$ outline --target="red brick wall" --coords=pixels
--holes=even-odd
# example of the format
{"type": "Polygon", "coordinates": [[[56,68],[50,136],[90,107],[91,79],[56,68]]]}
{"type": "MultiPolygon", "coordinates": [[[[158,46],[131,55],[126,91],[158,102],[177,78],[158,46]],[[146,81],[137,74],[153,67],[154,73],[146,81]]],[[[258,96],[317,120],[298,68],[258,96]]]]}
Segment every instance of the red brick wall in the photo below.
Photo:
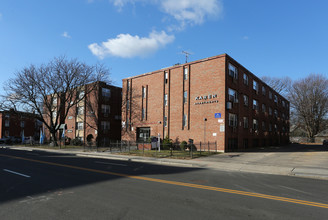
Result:
{"type": "Polygon", "coordinates": [[[131,123],[131,128],[125,128],[122,134],[122,140],[136,140],[136,127],[151,127],[151,135],[157,136],[158,132],[162,137],[169,136],[170,139],[182,141],[187,141],[192,138],[196,144],[200,142],[217,142],[217,149],[223,151],[233,149],[228,149],[228,142],[232,139],[237,139],[238,149],[243,149],[244,145],[244,139],[247,139],[249,147],[255,146],[256,140],[263,145],[269,144],[269,140],[274,143],[277,142],[281,143],[289,141],[287,132],[281,132],[282,126],[289,127],[288,120],[282,120],[281,116],[282,112],[289,116],[289,108],[282,108],[281,103],[282,100],[289,104],[283,97],[276,93],[264,83],[237,62],[227,55],[221,55],[145,74],[123,80],[123,104],[126,98],[130,99],[131,105],[130,111],[126,112],[125,105],[122,106],[122,121],[126,121],[128,116],[131,123]],[[239,103],[234,103],[231,110],[226,110],[226,104],[228,100],[228,88],[236,90],[239,95],[239,103]],[[279,117],[269,116],[261,111],[261,104],[265,102],[268,111],[269,106],[279,111],[279,117]],[[260,129],[255,133],[252,129],[251,131],[253,118],[259,119],[259,128],[264,120],[267,128],[264,132],[260,129]],[[229,62],[238,68],[238,79],[234,80],[229,76],[228,69],[229,62]],[[236,128],[229,127],[228,112],[238,115],[238,122],[236,128]],[[278,105],[268,98],[269,89],[274,95],[277,95],[280,101],[278,105]],[[147,119],[141,121],[141,109],[147,105],[147,119]],[[249,117],[249,129],[243,129],[243,116],[249,117]],[[253,98],[259,101],[259,111],[257,112],[252,109],[253,103],[253,98]],[[272,127],[277,124],[279,132],[268,132],[269,123],[272,123],[272,127]],[[255,93],[253,90],[253,78],[259,83],[259,92],[255,93]],[[243,105],[243,94],[247,94],[249,98],[249,107],[243,105]],[[249,78],[249,83],[246,87],[243,82],[243,73],[247,74],[249,78]],[[142,87],[148,88],[147,98],[142,98],[142,87]],[[168,105],[164,107],[164,94],[168,94],[168,105]],[[187,114],[187,125],[183,128],[183,115],[187,114]],[[164,116],[168,116],[168,126],[164,127],[163,120],[164,116]],[[188,77],[184,81],[184,68],[188,68],[188,77]],[[187,103],[183,103],[184,90],[187,92],[187,103]],[[167,85],[165,83],[165,71],[167,71],[169,76],[167,85]],[[266,95],[262,95],[262,86],[266,86],[266,95]],[[215,113],[221,113],[220,123],[218,118],[215,117],[215,113]],[[127,94],[127,82],[130,81],[130,89],[127,94]],[[224,126],[224,131],[220,131],[220,125],[224,126]],[[203,118],[207,119],[206,123],[203,118]]]}

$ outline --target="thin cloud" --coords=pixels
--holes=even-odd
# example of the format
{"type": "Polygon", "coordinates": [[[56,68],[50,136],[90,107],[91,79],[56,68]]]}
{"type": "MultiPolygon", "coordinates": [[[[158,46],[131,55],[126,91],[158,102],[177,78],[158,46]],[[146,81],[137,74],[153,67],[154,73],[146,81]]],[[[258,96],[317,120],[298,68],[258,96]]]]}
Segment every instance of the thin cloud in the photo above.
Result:
{"type": "Polygon", "coordinates": [[[2,20],[2,16],[3,16],[1,12],[0,14],[0,22],[2,20]]]}
{"type": "Polygon", "coordinates": [[[149,34],[149,37],[140,37],[137,35],[133,36],[129,34],[123,34],[117,35],[117,37],[112,39],[108,39],[106,42],[102,42],[100,45],[96,43],[90,44],[88,47],[92,53],[96,56],[101,59],[105,58],[107,56],[114,56],[124,58],[141,57],[145,57],[149,55],[154,53],[161,48],[174,41],[175,37],[167,34],[163,31],[159,32],[154,31],[149,34]]]}
{"type": "Polygon", "coordinates": [[[223,9],[222,4],[220,0],[208,0],[204,1],[196,0],[183,0],[179,1],[173,0],[164,0],[161,4],[161,8],[181,24],[179,25],[183,28],[188,25],[198,25],[203,23],[207,17],[213,17],[218,16],[222,13],[223,9]]]}
{"type": "Polygon", "coordinates": [[[61,36],[65,38],[71,39],[70,38],[72,37],[68,34],[69,33],[65,31],[61,36]]]}
{"type": "Polygon", "coordinates": [[[172,17],[178,22],[178,25],[172,24],[170,26],[171,29],[182,29],[189,25],[199,25],[203,23],[207,17],[216,17],[221,15],[223,11],[223,7],[222,0],[207,0],[205,1],[197,0],[147,0],[149,1],[144,0],[110,0],[113,4],[115,6],[119,8],[119,12],[127,4],[135,4],[139,2],[146,3],[154,4],[156,6],[162,11],[172,17]]]}

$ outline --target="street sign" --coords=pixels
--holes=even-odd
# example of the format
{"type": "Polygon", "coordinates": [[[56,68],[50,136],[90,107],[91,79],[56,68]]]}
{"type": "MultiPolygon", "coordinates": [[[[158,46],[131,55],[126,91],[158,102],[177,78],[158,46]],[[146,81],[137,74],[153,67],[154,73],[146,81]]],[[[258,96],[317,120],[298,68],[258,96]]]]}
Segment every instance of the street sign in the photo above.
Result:
{"type": "Polygon", "coordinates": [[[215,115],[215,118],[221,118],[221,113],[215,113],[214,117],[215,115]]]}

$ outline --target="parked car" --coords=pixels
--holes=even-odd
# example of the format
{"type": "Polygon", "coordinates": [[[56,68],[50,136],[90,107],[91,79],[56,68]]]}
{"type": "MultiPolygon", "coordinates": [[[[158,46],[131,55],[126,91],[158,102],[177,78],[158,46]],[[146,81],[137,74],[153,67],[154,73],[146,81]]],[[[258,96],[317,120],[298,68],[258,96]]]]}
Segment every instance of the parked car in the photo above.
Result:
{"type": "Polygon", "coordinates": [[[323,143],[324,146],[328,146],[328,139],[326,140],[324,140],[323,143]]]}

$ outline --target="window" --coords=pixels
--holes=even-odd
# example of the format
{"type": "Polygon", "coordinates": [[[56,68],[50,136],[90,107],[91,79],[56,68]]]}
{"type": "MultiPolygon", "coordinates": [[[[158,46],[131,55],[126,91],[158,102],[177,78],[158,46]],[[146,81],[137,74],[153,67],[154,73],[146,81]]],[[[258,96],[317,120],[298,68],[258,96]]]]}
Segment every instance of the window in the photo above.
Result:
{"type": "Polygon", "coordinates": [[[273,131],[272,130],[272,125],[273,124],[269,123],[269,132],[273,131]]]}
{"type": "Polygon", "coordinates": [[[187,125],[187,116],[185,113],[183,116],[183,127],[186,127],[187,125]]]}
{"type": "Polygon", "coordinates": [[[262,121],[262,130],[265,131],[266,131],[266,128],[265,123],[266,122],[262,121]]]}
{"type": "Polygon", "coordinates": [[[164,97],[164,105],[167,106],[168,104],[168,94],[165,94],[164,97]]]}
{"type": "Polygon", "coordinates": [[[83,122],[77,122],[76,125],[77,130],[83,130],[83,122]]]}
{"type": "Polygon", "coordinates": [[[142,120],[146,119],[145,118],[145,110],[146,109],[142,108],[142,120]]]}
{"type": "Polygon", "coordinates": [[[238,75],[237,68],[231,64],[229,62],[229,68],[228,66],[229,70],[229,76],[234,77],[232,78],[238,79],[238,75]]]}
{"type": "Polygon", "coordinates": [[[168,72],[166,71],[164,72],[165,78],[165,84],[169,83],[168,82],[168,72]]]}
{"type": "Polygon", "coordinates": [[[243,122],[245,130],[246,129],[248,128],[248,117],[243,117],[243,122]]]}
{"type": "Polygon", "coordinates": [[[248,106],[249,104],[249,99],[247,95],[243,95],[244,103],[245,106],[248,106]]]}
{"type": "Polygon", "coordinates": [[[230,101],[234,103],[238,103],[238,93],[234,90],[229,88],[228,90],[229,100],[230,101]]]}
{"type": "Polygon", "coordinates": [[[257,111],[259,110],[259,105],[257,100],[253,99],[253,109],[257,111]]]}
{"type": "Polygon", "coordinates": [[[245,85],[248,85],[248,75],[244,73],[243,76],[243,81],[245,85]]]}
{"type": "Polygon", "coordinates": [[[21,128],[24,128],[25,127],[25,123],[26,122],[22,121],[20,123],[21,128]]]}
{"type": "Polygon", "coordinates": [[[274,102],[277,103],[278,103],[278,100],[277,95],[274,95],[274,102]]]}
{"type": "Polygon", "coordinates": [[[269,91],[269,99],[272,99],[272,93],[273,92],[269,91]]]}
{"type": "Polygon", "coordinates": [[[265,97],[266,93],[266,89],[263,85],[262,87],[262,93],[265,97]]]}
{"type": "Polygon", "coordinates": [[[274,115],[277,119],[278,115],[278,110],[276,109],[274,109],[274,115]]]}
{"type": "Polygon", "coordinates": [[[283,99],[282,101],[282,105],[285,109],[286,105],[286,103],[283,99]]]}
{"type": "Polygon", "coordinates": [[[9,135],[9,130],[5,130],[5,136],[8,137],[9,135]]]}
{"type": "Polygon", "coordinates": [[[258,120],[257,119],[253,119],[253,128],[256,132],[258,129],[258,120]]]}
{"type": "Polygon", "coordinates": [[[79,115],[83,115],[84,113],[84,106],[80,106],[78,107],[77,108],[77,114],[79,115]]]}
{"type": "Polygon", "coordinates": [[[266,105],[264,104],[262,104],[262,112],[265,113],[266,111],[266,105]]]}
{"type": "Polygon", "coordinates": [[[188,79],[188,68],[186,67],[185,66],[184,71],[183,79],[186,80],[188,79]]]}
{"type": "Polygon", "coordinates": [[[237,115],[235,114],[229,113],[229,126],[232,127],[237,127],[237,115]]]}
{"type": "Polygon", "coordinates": [[[127,109],[128,111],[130,108],[130,102],[131,101],[127,100],[127,105],[126,103],[127,109]]]}
{"type": "Polygon", "coordinates": [[[277,132],[278,131],[278,127],[277,124],[274,124],[274,131],[277,132]]]}
{"type": "Polygon", "coordinates": [[[254,89],[257,93],[258,92],[258,88],[259,88],[257,81],[253,80],[253,91],[254,89]]]}
{"type": "Polygon", "coordinates": [[[110,98],[111,96],[111,90],[107,88],[102,88],[102,95],[103,97],[110,98]]]}
{"type": "Polygon", "coordinates": [[[167,127],[167,116],[164,116],[164,127],[167,127]]]}
{"type": "Polygon", "coordinates": [[[108,121],[101,121],[101,129],[104,131],[106,131],[110,129],[110,122],[108,121]]]}
{"type": "Polygon", "coordinates": [[[5,127],[9,127],[10,126],[10,122],[7,118],[5,121],[5,127]]]}
{"type": "Polygon", "coordinates": [[[273,108],[269,107],[269,114],[271,117],[272,113],[272,109],[273,108]]]}
{"type": "Polygon", "coordinates": [[[53,118],[53,120],[55,120],[57,116],[57,112],[55,111],[52,112],[53,118]]]}
{"type": "Polygon", "coordinates": [[[130,81],[127,81],[127,91],[131,90],[130,89],[130,81]]]}
{"type": "Polygon", "coordinates": [[[78,99],[82,99],[83,98],[85,94],[84,90],[80,90],[82,91],[79,91],[78,97],[80,98],[78,99]]]}
{"type": "Polygon", "coordinates": [[[107,114],[111,113],[110,112],[110,105],[106,105],[102,104],[102,113],[107,114]]]}
{"type": "Polygon", "coordinates": [[[184,91],[183,102],[184,104],[187,103],[188,98],[187,100],[188,97],[187,96],[187,91],[184,91]]]}

